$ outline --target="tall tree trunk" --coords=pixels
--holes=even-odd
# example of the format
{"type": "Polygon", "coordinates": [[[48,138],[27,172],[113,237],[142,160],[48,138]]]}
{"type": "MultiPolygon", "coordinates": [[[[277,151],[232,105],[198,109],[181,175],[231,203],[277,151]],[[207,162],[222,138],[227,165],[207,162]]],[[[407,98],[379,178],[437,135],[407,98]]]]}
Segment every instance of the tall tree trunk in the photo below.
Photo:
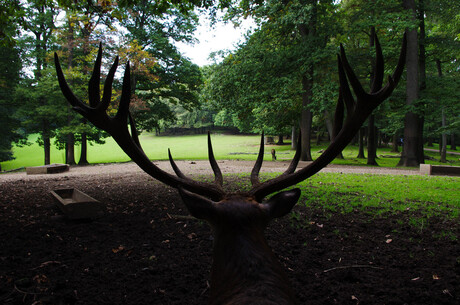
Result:
{"type": "MultiPolygon", "coordinates": [[[[418,18],[420,30],[419,37],[419,65],[420,85],[419,90],[420,92],[426,90],[426,51],[425,46],[426,42],[425,21],[425,13],[424,0],[419,0],[418,14],[418,18]]],[[[418,143],[419,147],[418,150],[420,163],[424,163],[424,142],[423,134],[425,115],[419,113],[420,118],[419,123],[418,143]]]]}
{"type": "Polygon", "coordinates": [[[392,148],[391,152],[399,152],[398,143],[398,134],[397,132],[393,135],[392,140],[392,148]]]}
{"type": "MultiPolygon", "coordinates": [[[[377,166],[376,157],[377,146],[376,136],[375,119],[375,115],[371,114],[368,119],[368,136],[367,147],[368,153],[367,160],[367,164],[377,166]]],[[[372,26],[371,29],[369,43],[370,48],[374,47],[375,43],[375,27],[372,26]]],[[[372,87],[372,83],[375,76],[375,72],[373,67],[373,69],[370,74],[371,86],[372,87]]],[[[373,65],[370,66],[375,67],[375,60],[372,56],[371,61],[373,65]]],[[[379,88],[372,88],[380,91],[380,86],[379,88]]]]}
{"type": "MultiPolygon", "coordinates": [[[[420,158],[421,153],[420,152],[420,119],[418,115],[411,111],[405,114],[404,129],[404,146],[398,166],[414,167],[424,162],[420,158]]],[[[412,105],[419,96],[419,75],[418,48],[417,29],[406,29],[407,41],[406,74],[407,72],[406,83],[406,105],[412,105]]],[[[410,10],[415,21],[415,0],[404,0],[403,2],[405,9],[410,10]]]]}
{"type": "MultiPolygon", "coordinates": [[[[314,70],[314,64],[311,63],[306,72],[302,76],[302,96],[301,127],[301,137],[302,147],[300,160],[305,161],[312,161],[311,152],[311,145],[310,141],[311,139],[312,117],[311,107],[313,92],[312,93],[314,70]]],[[[308,1],[311,5],[311,14],[310,19],[307,23],[303,23],[298,26],[299,32],[304,42],[312,43],[317,35],[316,31],[317,15],[317,1],[308,1]]]]}
{"type": "Polygon", "coordinates": [[[300,127],[301,131],[301,144],[302,146],[300,160],[303,161],[312,161],[311,152],[311,137],[312,117],[312,113],[309,107],[311,100],[312,90],[312,79],[310,79],[306,76],[303,76],[302,81],[302,87],[303,91],[302,96],[302,106],[300,127]]]}
{"type": "MultiPolygon", "coordinates": [[[[65,148],[66,154],[66,164],[72,165],[76,165],[75,159],[74,146],[75,138],[73,133],[69,132],[66,137],[66,143],[65,148]]],[[[74,39],[72,20],[68,16],[68,21],[69,31],[67,39],[68,43],[68,49],[69,53],[68,62],[68,67],[70,71],[73,66],[74,39]]],[[[71,127],[72,119],[72,111],[71,106],[72,105],[68,104],[67,119],[67,125],[71,127]]]]}
{"type": "Polygon", "coordinates": [[[359,140],[359,149],[358,153],[357,158],[363,159],[365,158],[364,151],[364,129],[362,126],[359,130],[358,136],[359,140]]]}
{"type": "Polygon", "coordinates": [[[297,126],[292,126],[291,137],[291,149],[296,150],[297,148],[297,141],[298,143],[297,138],[298,137],[297,130],[297,126]]]}
{"type": "Polygon", "coordinates": [[[368,119],[368,131],[367,152],[368,150],[367,164],[370,165],[378,166],[378,164],[376,161],[377,154],[376,156],[377,147],[376,130],[374,122],[375,118],[376,117],[372,114],[368,119]]]}
{"type": "MultiPolygon", "coordinates": [[[[66,154],[66,164],[72,165],[76,164],[75,160],[75,156],[74,149],[75,138],[73,133],[68,133],[66,137],[66,144],[65,148],[66,154]]],[[[68,110],[68,114],[67,119],[68,126],[72,125],[71,124],[72,119],[71,112],[72,111],[69,104],[68,110]]]]}
{"type": "MultiPolygon", "coordinates": [[[[442,134],[441,147],[440,162],[445,163],[447,162],[447,157],[446,159],[447,153],[447,135],[445,131],[444,130],[442,134]]],[[[442,124],[443,130],[446,125],[446,119],[445,110],[443,106],[442,111],[442,124]]]]}
{"type": "MultiPolygon", "coordinates": [[[[439,146],[440,152],[440,162],[445,163],[447,162],[447,135],[445,131],[443,130],[441,137],[441,141],[439,146]]],[[[446,115],[444,106],[442,106],[441,124],[443,129],[445,128],[446,124],[446,115]]],[[[440,77],[441,79],[443,75],[441,67],[441,61],[438,59],[435,60],[439,79],[440,77]]]]}
{"type": "Polygon", "coordinates": [[[81,138],[82,136],[81,143],[81,153],[78,165],[88,165],[89,163],[87,159],[87,137],[86,133],[82,133],[81,138]]]}
{"type": "Polygon", "coordinates": [[[44,151],[44,164],[46,165],[50,164],[50,158],[51,144],[49,132],[50,132],[49,122],[45,119],[44,119],[42,123],[42,132],[44,151]]]}
{"type": "Polygon", "coordinates": [[[331,120],[331,118],[328,111],[326,110],[325,109],[324,115],[325,123],[329,138],[329,141],[332,141],[333,137],[333,124],[331,120]]]}
{"type": "MultiPolygon", "coordinates": [[[[79,165],[88,165],[89,163],[87,159],[87,136],[86,132],[83,132],[81,135],[81,147],[80,158],[78,164],[79,165]]],[[[86,121],[85,119],[83,123],[86,125],[86,121]]]]}

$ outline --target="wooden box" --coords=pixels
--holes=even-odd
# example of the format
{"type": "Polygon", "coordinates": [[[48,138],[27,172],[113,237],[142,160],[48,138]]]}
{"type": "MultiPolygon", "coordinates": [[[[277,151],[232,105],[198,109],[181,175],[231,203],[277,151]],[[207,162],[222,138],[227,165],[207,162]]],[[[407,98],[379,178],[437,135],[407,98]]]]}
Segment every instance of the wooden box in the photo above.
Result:
{"type": "Polygon", "coordinates": [[[104,214],[105,206],[101,203],[95,199],[77,189],[72,188],[70,189],[59,189],[51,191],[52,196],[55,198],[57,205],[66,216],[71,219],[88,219],[100,217],[104,214]]]}

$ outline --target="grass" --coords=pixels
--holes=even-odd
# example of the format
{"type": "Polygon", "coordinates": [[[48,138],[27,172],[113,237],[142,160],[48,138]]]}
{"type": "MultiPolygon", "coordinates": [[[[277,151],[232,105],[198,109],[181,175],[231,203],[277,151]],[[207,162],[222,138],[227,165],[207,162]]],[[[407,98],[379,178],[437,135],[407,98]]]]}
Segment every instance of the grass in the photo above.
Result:
{"type": "Polygon", "coordinates": [[[318,173],[301,184],[303,200],[307,206],[320,206],[324,209],[333,212],[349,212],[355,209],[368,211],[373,214],[378,213],[392,213],[411,210],[420,212],[428,217],[446,215],[457,219],[460,215],[460,179],[456,177],[390,175],[325,173],[318,173]]]}
{"type": "MultiPolygon", "coordinates": [[[[207,159],[207,146],[206,135],[170,136],[166,137],[143,133],[140,138],[147,155],[153,160],[167,160],[167,148],[170,148],[174,158],[178,160],[185,159],[194,160],[207,159]]],[[[212,136],[214,153],[217,159],[234,160],[256,160],[260,138],[256,135],[228,135],[216,134],[212,136]]],[[[3,171],[22,167],[43,165],[44,156],[43,149],[36,142],[37,136],[33,135],[28,139],[32,144],[28,146],[12,148],[16,159],[1,163],[3,171]]],[[[112,138],[108,138],[105,144],[88,146],[88,162],[93,163],[125,162],[130,160],[112,138]]],[[[357,159],[358,147],[349,145],[343,152],[345,159],[337,159],[331,162],[335,164],[358,165],[366,166],[367,159],[357,159]]],[[[377,161],[380,166],[387,167],[395,167],[399,159],[399,154],[390,152],[390,148],[379,148],[377,153],[379,157],[377,161]]],[[[294,154],[289,145],[273,146],[267,145],[265,159],[271,161],[270,149],[275,148],[279,160],[291,160],[294,154]]],[[[59,151],[53,146],[51,152],[51,163],[64,163],[65,158],[63,150],[59,151]]],[[[312,150],[312,156],[315,160],[327,146],[327,142],[319,146],[313,145],[312,150]]],[[[448,155],[449,164],[460,166],[459,156],[448,155]]],[[[439,160],[439,154],[435,152],[425,152],[429,156],[439,160]]],[[[75,148],[77,162],[79,158],[79,147],[75,148]]],[[[441,164],[440,162],[427,160],[428,164],[441,164]]]]}
{"type": "MultiPolygon", "coordinates": [[[[460,179],[456,177],[416,176],[361,174],[319,173],[298,185],[303,190],[299,202],[305,205],[309,211],[319,211],[326,219],[337,214],[363,213],[369,216],[369,221],[378,217],[392,219],[396,219],[419,231],[430,230],[432,224],[445,221],[458,223],[460,216],[460,179]]],[[[294,209],[290,215],[293,226],[307,228],[311,225],[311,220],[308,214],[298,212],[294,209]]],[[[458,240],[458,236],[454,228],[447,226],[440,232],[432,232],[433,237],[440,239],[458,240]]],[[[269,173],[265,178],[273,175],[269,173]]],[[[402,223],[398,223],[400,228],[402,223]]]]}

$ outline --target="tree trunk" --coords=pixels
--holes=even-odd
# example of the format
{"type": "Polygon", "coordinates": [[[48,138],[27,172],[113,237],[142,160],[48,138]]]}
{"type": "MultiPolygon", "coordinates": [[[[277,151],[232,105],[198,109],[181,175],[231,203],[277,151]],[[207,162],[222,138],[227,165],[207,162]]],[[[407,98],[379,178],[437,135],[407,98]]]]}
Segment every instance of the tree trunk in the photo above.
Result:
{"type": "Polygon", "coordinates": [[[279,134],[278,139],[277,145],[284,145],[283,136],[282,134],[279,134]]]}
{"type": "MultiPolygon", "coordinates": [[[[424,153],[420,151],[420,127],[421,125],[419,116],[411,111],[405,114],[404,129],[404,142],[403,151],[398,166],[416,167],[424,161],[420,159],[420,155],[424,153]]],[[[407,72],[406,83],[406,104],[411,105],[419,98],[419,73],[418,50],[417,29],[406,29],[407,41],[406,74],[407,72]]],[[[405,9],[408,9],[412,13],[415,21],[415,0],[404,0],[403,2],[405,9]]]]}
{"type": "MultiPolygon", "coordinates": [[[[447,162],[447,135],[444,130],[444,132],[442,134],[441,148],[441,152],[440,156],[441,156],[440,162],[445,163],[447,162]]],[[[443,130],[446,125],[446,119],[445,110],[443,107],[442,112],[442,124],[443,130]]]]}
{"type": "Polygon", "coordinates": [[[363,159],[365,158],[364,151],[364,128],[360,128],[359,131],[358,135],[359,141],[359,151],[357,157],[358,158],[363,159]]]}
{"type": "Polygon", "coordinates": [[[398,134],[397,132],[393,135],[392,142],[392,148],[391,152],[399,152],[398,143],[398,134]]]}
{"type": "MultiPolygon", "coordinates": [[[[66,143],[65,148],[66,164],[72,165],[76,165],[75,159],[74,146],[75,138],[73,133],[68,133],[66,137],[66,143]]],[[[70,71],[73,66],[73,51],[74,49],[73,44],[74,40],[73,33],[73,27],[70,18],[68,19],[69,27],[69,33],[67,38],[69,43],[68,48],[69,50],[68,67],[70,71]]],[[[71,106],[72,105],[68,104],[67,119],[67,125],[70,127],[72,123],[72,111],[71,106]]],[[[71,85],[71,81],[69,84],[71,85]]]]}
{"type": "Polygon", "coordinates": [[[427,147],[433,147],[433,138],[432,137],[428,137],[427,147]]]}
{"type": "MultiPolygon", "coordinates": [[[[368,119],[368,134],[367,149],[368,151],[367,164],[377,166],[376,157],[377,144],[376,137],[375,119],[375,115],[371,114],[368,119]]],[[[375,60],[373,56],[371,59],[373,69],[370,74],[370,81],[371,81],[370,85],[373,91],[374,92],[380,90],[381,86],[373,88],[373,82],[375,75],[374,66],[375,68],[375,60]]],[[[372,32],[370,33],[369,46],[372,48],[375,44],[375,27],[372,26],[370,30],[372,32]]]]}
{"type": "Polygon", "coordinates": [[[292,126],[291,137],[291,149],[296,150],[297,148],[297,141],[298,143],[297,139],[298,135],[297,132],[297,128],[296,126],[292,126]]]}
{"type": "Polygon", "coordinates": [[[324,115],[325,123],[329,138],[329,141],[332,141],[333,137],[333,124],[329,115],[329,112],[326,110],[325,109],[324,115]]]}
{"type": "MultiPolygon", "coordinates": [[[[302,146],[300,160],[305,161],[312,161],[310,140],[311,136],[312,118],[311,105],[313,93],[312,94],[314,70],[314,65],[312,62],[304,74],[302,76],[302,103],[301,120],[300,124],[301,128],[301,140],[302,146]]],[[[299,32],[303,41],[307,43],[317,36],[316,30],[317,20],[317,1],[311,1],[311,15],[310,19],[307,23],[303,23],[298,26],[299,32]]]]}
{"type": "Polygon", "coordinates": [[[318,127],[316,135],[316,145],[319,146],[321,142],[322,137],[322,133],[321,132],[320,127],[318,127]]]}
{"type": "Polygon", "coordinates": [[[372,114],[368,119],[368,132],[367,151],[368,149],[367,165],[371,165],[378,166],[378,164],[376,161],[376,154],[377,146],[376,148],[377,143],[375,135],[376,135],[376,130],[374,122],[375,118],[376,117],[372,114]]]}
{"type": "Polygon", "coordinates": [[[43,136],[44,154],[44,163],[45,165],[49,165],[50,163],[50,156],[51,144],[49,136],[44,134],[43,136]]]}
{"type": "Polygon", "coordinates": [[[302,161],[312,161],[311,152],[311,144],[310,142],[311,138],[312,116],[311,109],[310,111],[309,106],[311,101],[312,93],[312,79],[310,74],[310,78],[306,75],[302,77],[302,90],[303,88],[302,97],[302,106],[300,127],[301,131],[301,143],[302,147],[300,159],[302,161]]]}
{"type": "Polygon", "coordinates": [[[66,145],[66,164],[73,165],[77,164],[76,163],[75,161],[74,144],[74,135],[71,133],[70,132],[67,136],[66,145]]]}
{"type": "Polygon", "coordinates": [[[81,136],[81,149],[80,158],[78,164],[79,165],[88,165],[89,163],[87,159],[87,135],[86,133],[82,133],[81,136]]]}

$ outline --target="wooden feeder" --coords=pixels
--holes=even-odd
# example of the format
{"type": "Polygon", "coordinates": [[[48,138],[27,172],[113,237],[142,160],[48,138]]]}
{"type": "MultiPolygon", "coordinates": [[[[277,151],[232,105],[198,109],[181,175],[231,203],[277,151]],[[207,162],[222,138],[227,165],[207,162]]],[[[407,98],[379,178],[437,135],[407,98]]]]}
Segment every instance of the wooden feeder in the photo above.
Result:
{"type": "Polygon", "coordinates": [[[40,166],[32,167],[26,167],[26,171],[27,175],[42,174],[48,174],[59,173],[64,172],[69,170],[69,165],[67,164],[51,164],[49,165],[40,166]]]}
{"type": "Polygon", "coordinates": [[[68,189],[59,189],[51,191],[52,196],[55,198],[57,205],[60,209],[68,218],[73,219],[87,219],[96,218],[103,215],[105,209],[104,205],[95,199],[77,189],[72,188],[68,189]]]}

